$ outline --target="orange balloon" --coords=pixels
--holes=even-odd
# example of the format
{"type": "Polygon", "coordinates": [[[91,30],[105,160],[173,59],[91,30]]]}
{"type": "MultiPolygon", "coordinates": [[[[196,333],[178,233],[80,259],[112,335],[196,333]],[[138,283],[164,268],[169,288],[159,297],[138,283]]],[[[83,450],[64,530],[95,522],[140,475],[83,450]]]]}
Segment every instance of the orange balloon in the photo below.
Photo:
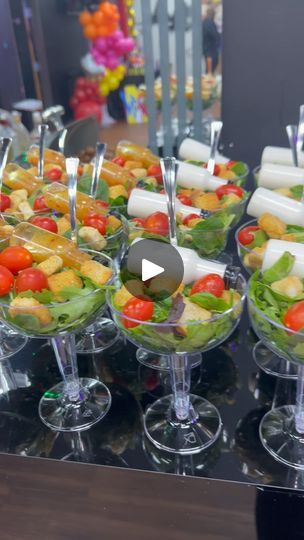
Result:
{"type": "Polygon", "coordinates": [[[93,14],[92,18],[95,25],[99,26],[103,24],[104,24],[104,14],[102,12],[98,11],[97,11],[93,14]]]}
{"type": "Polygon", "coordinates": [[[108,30],[107,26],[103,25],[99,25],[101,26],[97,26],[96,31],[97,29],[97,36],[100,37],[104,37],[108,35],[108,30]]]}
{"type": "Polygon", "coordinates": [[[95,39],[97,36],[97,30],[95,25],[91,23],[84,26],[84,36],[88,39],[95,39]]]}
{"type": "Polygon", "coordinates": [[[79,21],[82,26],[85,26],[91,23],[92,21],[92,16],[89,12],[85,10],[86,11],[81,12],[79,16],[79,21]]]}

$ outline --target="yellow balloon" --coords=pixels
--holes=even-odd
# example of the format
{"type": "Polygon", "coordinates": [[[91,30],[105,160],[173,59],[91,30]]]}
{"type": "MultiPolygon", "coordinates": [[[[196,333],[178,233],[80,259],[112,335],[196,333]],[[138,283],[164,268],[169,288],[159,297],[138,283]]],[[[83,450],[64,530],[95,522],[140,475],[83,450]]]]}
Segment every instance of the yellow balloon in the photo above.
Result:
{"type": "Polygon", "coordinates": [[[119,75],[124,76],[126,72],[126,67],[124,65],[120,65],[117,67],[117,71],[119,75]]]}
{"type": "Polygon", "coordinates": [[[109,93],[110,90],[109,85],[105,82],[101,82],[99,86],[99,90],[102,97],[106,97],[109,93]]]}
{"type": "Polygon", "coordinates": [[[112,75],[109,79],[108,81],[108,85],[110,90],[116,90],[119,86],[120,82],[117,78],[112,75]]]}

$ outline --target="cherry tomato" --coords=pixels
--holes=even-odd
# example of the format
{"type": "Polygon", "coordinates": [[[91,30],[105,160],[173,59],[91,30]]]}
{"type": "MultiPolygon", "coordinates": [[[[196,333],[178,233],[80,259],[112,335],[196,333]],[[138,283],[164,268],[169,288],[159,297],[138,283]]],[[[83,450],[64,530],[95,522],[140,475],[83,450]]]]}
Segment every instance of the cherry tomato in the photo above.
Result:
{"type": "Polygon", "coordinates": [[[228,184],[221,186],[214,191],[217,195],[219,199],[221,199],[226,195],[228,195],[232,193],[236,195],[241,198],[243,198],[244,192],[244,190],[240,187],[236,185],[232,184],[228,184]]]}
{"type": "Polygon", "coordinates": [[[283,321],[285,326],[290,329],[294,331],[298,331],[304,328],[304,300],[303,300],[296,303],[291,307],[288,310],[285,314],[284,317],[283,321]]]}
{"type": "Polygon", "coordinates": [[[107,218],[104,216],[100,215],[96,213],[90,213],[84,218],[83,222],[85,226],[87,226],[92,227],[96,229],[104,236],[106,233],[107,218]]]}
{"type": "Polygon", "coordinates": [[[42,195],[35,199],[33,206],[33,209],[36,211],[44,211],[49,210],[49,208],[46,204],[45,199],[46,198],[42,195]]]}
{"type": "Polygon", "coordinates": [[[144,219],[135,217],[136,218],[131,219],[131,222],[135,223],[136,225],[140,227],[144,227],[145,225],[145,221],[144,219]]]}
{"type": "Polygon", "coordinates": [[[11,200],[9,196],[3,193],[1,194],[0,195],[0,211],[3,212],[7,209],[10,208],[11,204],[11,200]]]}
{"type": "Polygon", "coordinates": [[[254,235],[252,233],[257,231],[261,229],[257,226],[247,226],[240,230],[238,234],[238,241],[243,245],[247,245],[251,243],[254,239],[254,235]]]}
{"type": "Polygon", "coordinates": [[[79,164],[77,171],[78,176],[81,177],[83,174],[83,167],[80,165],[79,164]]]}
{"type": "Polygon", "coordinates": [[[181,203],[188,206],[192,206],[192,202],[190,197],[186,195],[182,194],[178,195],[177,196],[177,197],[181,203]]]}
{"type": "Polygon", "coordinates": [[[161,212],[155,212],[146,218],[144,224],[146,231],[152,233],[162,235],[167,235],[169,231],[169,226],[168,217],[165,213],[161,212]]]}
{"type": "Polygon", "coordinates": [[[96,205],[103,208],[108,208],[109,206],[109,204],[105,201],[99,200],[95,200],[96,205]]]}
{"type": "MultiPolygon", "coordinates": [[[[140,321],[147,321],[151,319],[153,315],[154,309],[154,303],[151,301],[144,298],[134,298],[129,299],[125,305],[123,311],[123,315],[140,321]]],[[[129,329],[137,327],[140,323],[133,322],[127,319],[122,320],[124,326],[129,329]]]]}
{"type": "Polygon", "coordinates": [[[112,159],[112,162],[122,167],[123,167],[126,161],[126,159],[121,156],[116,156],[116,157],[112,159]]]}
{"type": "Polygon", "coordinates": [[[230,169],[234,167],[238,162],[239,161],[231,160],[226,164],[226,166],[229,170],[230,169]]]}
{"type": "Polygon", "coordinates": [[[5,267],[4,266],[0,266],[0,296],[3,296],[7,294],[12,290],[14,282],[14,277],[11,271],[9,270],[5,267]]]}
{"type": "Polygon", "coordinates": [[[34,292],[39,292],[43,290],[48,288],[48,281],[46,275],[42,271],[37,268],[28,268],[21,271],[18,275],[16,279],[16,290],[18,294],[24,291],[30,290],[34,292]]]}
{"type": "Polygon", "coordinates": [[[198,293],[205,292],[212,294],[217,297],[221,296],[225,288],[224,280],[217,274],[212,273],[204,276],[196,281],[192,287],[190,294],[191,295],[198,293]]]}
{"type": "Polygon", "coordinates": [[[53,167],[55,168],[50,169],[46,174],[46,176],[49,180],[54,181],[60,180],[62,175],[62,173],[61,169],[57,168],[53,167]]]}
{"type": "Polygon", "coordinates": [[[156,178],[157,182],[162,185],[163,184],[163,180],[162,173],[160,165],[152,165],[148,168],[147,172],[147,176],[148,176],[156,178]]]}
{"type": "MultiPolygon", "coordinates": [[[[220,170],[221,170],[219,165],[215,164],[214,167],[213,175],[216,176],[218,176],[220,172],[220,170]]],[[[205,163],[203,166],[203,168],[207,168],[208,164],[209,163],[205,163]]]]}
{"type": "Polygon", "coordinates": [[[192,213],[188,215],[183,219],[183,225],[184,225],[188,226],[189,222],[193,219],[195,219],[199,218],[199,215],[192,213]]]}
{"type": "Polygon", "coordinates": [[[0,265],[2,265],[9,269],[13,274],[17,274],[20,271],[31,266],[33,261],[32,254],[25,248],[21,246],[12,246],[4,249],[0,254],[0,265]]]}
{"type": "Polygon", "coordinates": [[[58,229],[57,224],[52,218],[40,216],[36,216],[32,218],[31,218],[30,222],[34,225],[41,228],[51,232],[54,233],[58,233],[58,229]]]}

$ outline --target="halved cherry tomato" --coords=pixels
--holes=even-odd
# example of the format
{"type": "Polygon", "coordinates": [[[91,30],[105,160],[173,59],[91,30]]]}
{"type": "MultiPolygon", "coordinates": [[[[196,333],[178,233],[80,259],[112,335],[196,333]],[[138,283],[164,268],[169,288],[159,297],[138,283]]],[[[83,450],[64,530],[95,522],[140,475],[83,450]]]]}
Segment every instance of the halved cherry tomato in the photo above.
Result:
{"type": "Polygon", "coordinates": [[[221,199],[226,195],[228,195],[232,193],[236,195],[241,198],[243,198],[244,192],[244,190],[240,187],[236,185],[232,184],[228,184],[221,186],[214,191],[217,195],[219,199],[221,199]]]}
{"type": "Polygon", "coordinates": [[[225,288],[225,283],[221,276],[217,274],[212,273],[204,276],[196,281],[192,287],[190,294],[191,295],[198,293],[205,292],[212,294],[217,297],[221,296],[225,288]]]}
{"type": "Polygon", "coordinates": [[[90,213],[84,218],[83,222],[85,226],[87,226],[92,227],[96,229],[104,236],[106,233],[107,218],[104,216],[100,215],[96,213],[90,213]]]}
{"type": "Polygon", "coordinates": [[[108,203],[105,201],[99,200],[95,200],[95,204],[100,207],[104,208],[108,208],[109,207],[109,203],[108,203]]]}
{"type": "Polygon", "coordinates": [[[192,202],[190,197],[186,195],[182,194],[178,194],[177,197],[181,203],[188,206],[192,206],[192,202]]]}
{"type": "Polygon", "coordinates": [[[48,289],[48,281],[46,275],[42,271],[37,268],[28,268],[21,271],[18,275],[16,279],[16,290],[18,294],[24,291],[30,290],[34,292],[40,292],[44,289],[48,289]]]}
{"type": "Polygon", "coordinates": [[[31,223],[36,226],[51,232],[56,233],[58,232],[58,229],[56,221],[51,218],[47,217],[40,216],[36,216],[32,218],[31,217],[30,223],[31,223]]]}
{"type": "Polygon", "coordinates": [[[7,209],[10,208],[11,204],[11,200],[9,196],[3,193],[1,193],[0,196],[0,211],[3,212],[7,209]]]}
{"type": "Polygon", "coordinates": [[[157,179],[158,184],[163,184],[163,180],[162,173],[160,165],[152,165],[148,168],[147,172],[147,176],[153,177],[157,179]]]}
{"type": "MultiPolygon", "coordinates": [[[[151,319],[153,315],[154,309],[154,303],[146,298],[135,298],[131,298],[125,305],[123,309],[123,316],[128,317],[135,319],[139,321],[147,321],[151,319]]],[[[134,322],[127,319],[122,319],[123,326],[128,329],[137,327],[141,323],[134,322]]]]}
{"type": "Polygon", "coordinates": [[[7,294],[12,290],[14,282],[14,277],[11,271],[9,270],[5,267],[1,265],[0,268],[0,296],[3,296],[7,294]]]}
{"type": "Polygon", "coordinates": [[[33,206],[33,209],[36,211],[44,211],[49,210],[49,208],[46,204],[45,199],[46,198],[42,195],[35,199],[33,206]]]}
{"type": "Polygon", "coordinates": [[[188,226],[189,222],[193,219],[195,219],[199,218],[199,215],[192,213],[188,215],[183,219],[183,225],[184,225],[188,226]]]}
{"type": "Polygon", "coordinates": [[[169,231],[169,224],[168,217],[165,213],[161,212],[155,212],[146,218],[144,224],[146,231],[152,233],[162,235],[167,235],[169,231]]]}
{"type": "MultiPolygon", "coordinates": [[[[221,169],[220,169],[219,165],[215,164],[214,167],[213,175],[216,176],[218,176],[220,172],[221,169]]],[[[202,166],[205,168],[207,168],[208,164],[209,163],[206,163],[202,166]]]]}
{"type": "Polygon", "coordinates": [[[144,227],[145,225],[145,221],[144,219],[135,217],[136,218],[131,219],[131,222],[135,223],[136,225],[140,227],[144,227]]]}
{"type": "Polygon", "coordinates": [[[50,180],[52,181],[56,181],[60,179],[61,179],[62,174],[62,170],[56,167],[55,167],[51,169],[46,173],[46,177],[50,180]]]}
{"type": "Polygon", "coordinates": [[[112,159],[112,162],[122,167],[123,167],[126,161],[126,159],[121,156],[116,156],[116,157],[112,159]]]}
{"type": "Polygon", "coordinates": [[[243,245],[247,245],[251,243],[254,239],[254,235],[252,233],[257,231],[260,230],[260,226],[247,226],[240,230],[238,234],[238,241],[243,245]]]}
{"type": "Polygon", "coordinates": [[[227,168],[230,169],[234,167],[238,162],[239,161],[234,160],[230,160],[226,165],[227,168]]]}
{"type": "Polygon", "coordinates": [[[4,249],[0,254],[0,265],[2,265],[9,269],[13,274],[17,274],[20,271],[26,268],[31,267],[33,260],[32,254],[25,248],[21,246],[12,246],[4,249]]]}
{"type": "Polygon", "coordinates": [[[291,307],[288,309],[284,316],[283,321],[285,326],[290,329],[294,331],[298,331],[304,328],[304,300],[303,300],[296,303],[291,307]]]}

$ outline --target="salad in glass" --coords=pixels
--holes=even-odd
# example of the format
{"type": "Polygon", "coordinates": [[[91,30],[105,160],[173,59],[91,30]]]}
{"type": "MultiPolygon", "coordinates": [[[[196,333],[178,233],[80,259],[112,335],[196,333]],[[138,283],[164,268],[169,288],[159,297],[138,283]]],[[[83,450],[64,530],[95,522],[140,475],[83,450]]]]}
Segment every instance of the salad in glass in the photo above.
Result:
{"type": "MultiPolygon", "coordinates": [[[[245,185],[248,177],[249,171],[248,165],[244,162],[240,161],[231,160],[227,163],[219,163],[215,164],[215,168],[213,174],[214,176],[218,176],[219,178],[227,180],[232,183],[241,186],[245,185]]],[[[186,162],[201,167],[207,168],[207,162],[194,160],[186,160],[186,162]]]]}

